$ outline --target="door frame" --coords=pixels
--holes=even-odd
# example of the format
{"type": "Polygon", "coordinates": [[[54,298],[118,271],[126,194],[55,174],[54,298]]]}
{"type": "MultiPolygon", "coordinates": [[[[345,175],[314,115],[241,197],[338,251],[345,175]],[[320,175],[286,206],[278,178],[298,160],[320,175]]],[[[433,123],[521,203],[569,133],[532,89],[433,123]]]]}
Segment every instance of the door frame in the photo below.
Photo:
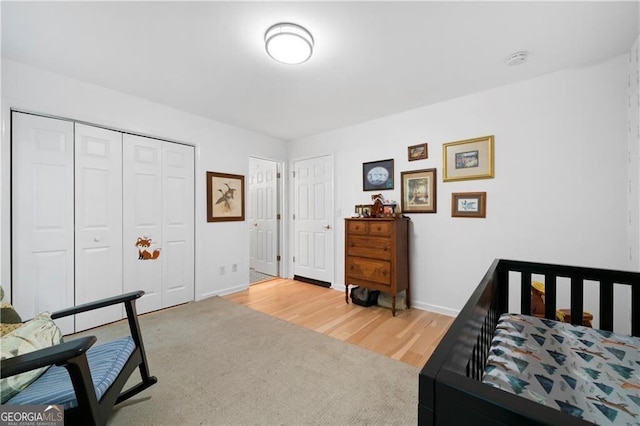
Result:
{"type": "Polygon", "coordinates": [[[336,170],[335,163],[335,156],[333,152],[327,152],[301,157],[293,158],[289,160],[289,171],[287,175],[289,182],[290,205],[287,211],[287,218],[290,222],[288,229],[288,241],[290,249],[287,258],[288,272],[287,277],[293,279],[295,269],[293,259],[295,252],[295,220],[293,220],[293,215],[296,210],[295,208],[297,201],[295,194],[295,182],[293,176],[295,169],[295,163],[299,161],[303,161],[321,157],[329,157],[332,169],[331,180],[329,186],[331,194],[329,201],[330,205],[330,225],[334,231],[331,243],[333,248],[334,255],[326,260],[330,262],[331,272],[331,289],[336,285],[336,262],[335,262],[337,250],[336,243],[339,238],[336,238],[335,213],[336,198],[335,191],[336,170]]]}
{"type": "MultiPolygon", "coordinates": [[[[288,277],[288,271],[286,259],[287,247],[285,236],[289,225],[286,212],[287,207],[285,193],[287,175],[285,172],[285,165],[284,161],[277,160],[270,158],[257,155],[249,155],[249,165],[248,170],[250,173],[250,163],[252,158],[254,159],[268,161],[275,163],[277,171],[280,177],[278,178],[276,187],[277,191],[275,207],[276,209],[276,214],[280,214],[281,219],[277,222],[277,252],[281,259],[277,264],[277,277],[288,277]]],[[[247,265],[250,265],[249,259],[250,251],[251,239],[247,238],[249,246],[247,254],[247,265]]],[[[246,191],[248,195],[249,188],[246,191]]],[[[247,286],[251,284],[249,282],[247,286]]]]}

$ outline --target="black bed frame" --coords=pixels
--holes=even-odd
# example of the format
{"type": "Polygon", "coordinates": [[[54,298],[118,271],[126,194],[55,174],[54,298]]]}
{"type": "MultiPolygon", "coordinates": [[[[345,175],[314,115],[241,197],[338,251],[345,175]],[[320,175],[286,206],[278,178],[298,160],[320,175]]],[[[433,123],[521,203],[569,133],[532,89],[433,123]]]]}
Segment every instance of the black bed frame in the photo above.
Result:
{"type": "Polygon", "coordinates": [[[590,423],[552,408],[481,383],[481,379],[498,318],[503,313],[508,311],[508,298],[509,285],[520,285],[521,299],[520,314],[531,314],[531,283],[533,274],[544,276],[545,288],[545,318],[555,319],[557,282],[558,277],[570,278],[570,304],[572,324],[582,324],[584,282],[588,280],[599,284],[599,324],[593,324],[598,328],[612,332],[614,312],[613,284],[631,285],[631,335],[640,336],[640,273],[496,259],[447,332],[419,375],[418,424],[426,425],[586,425],[590,423]],[[509,282],[510,272],[517,272],[520,276],[519,282],[509,282]]]}

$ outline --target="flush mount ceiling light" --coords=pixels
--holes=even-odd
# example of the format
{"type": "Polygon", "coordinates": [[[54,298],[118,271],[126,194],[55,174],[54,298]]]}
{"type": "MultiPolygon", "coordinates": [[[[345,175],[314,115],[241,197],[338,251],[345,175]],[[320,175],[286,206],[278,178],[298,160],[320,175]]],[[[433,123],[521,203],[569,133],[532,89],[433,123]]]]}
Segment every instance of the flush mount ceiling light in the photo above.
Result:
{"type": "Polygon", "coordinates": [[[314,40],[311,34],[304,27],[291,23],[279,23],[270,27],[265,34],[265,47],[268,54],[277,61],[286,64],[299,64],[308,60],[312,55],[314,44],[314,40]]]}

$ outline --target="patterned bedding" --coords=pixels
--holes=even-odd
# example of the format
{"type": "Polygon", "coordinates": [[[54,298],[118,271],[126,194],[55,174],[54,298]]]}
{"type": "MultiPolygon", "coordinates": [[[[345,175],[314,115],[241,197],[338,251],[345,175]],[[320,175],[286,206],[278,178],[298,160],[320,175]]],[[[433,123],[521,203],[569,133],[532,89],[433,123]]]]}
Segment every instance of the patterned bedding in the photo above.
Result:
{"type": "Polygon", "coordinates": [[[517,314],[503,314],[499,321],[483,377],[484,383],[535,401],[594,423],[604,425],[640,425],[640,338],[619,335],[610,332],[517,314]]]}

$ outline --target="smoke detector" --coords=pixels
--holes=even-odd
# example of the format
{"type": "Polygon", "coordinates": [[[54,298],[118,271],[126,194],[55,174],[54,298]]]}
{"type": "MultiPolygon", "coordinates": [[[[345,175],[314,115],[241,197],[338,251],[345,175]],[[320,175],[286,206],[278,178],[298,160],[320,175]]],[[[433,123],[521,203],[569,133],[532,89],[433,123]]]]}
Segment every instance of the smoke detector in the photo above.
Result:
{"type": "Polygon", "coordinates": [[[512,66],[518,65],[523,63],[527,60],[528,56],[528,52],[526,51],[520,51],[518,52],[512,53],[506,60],[507,65],[512,66]]]}

